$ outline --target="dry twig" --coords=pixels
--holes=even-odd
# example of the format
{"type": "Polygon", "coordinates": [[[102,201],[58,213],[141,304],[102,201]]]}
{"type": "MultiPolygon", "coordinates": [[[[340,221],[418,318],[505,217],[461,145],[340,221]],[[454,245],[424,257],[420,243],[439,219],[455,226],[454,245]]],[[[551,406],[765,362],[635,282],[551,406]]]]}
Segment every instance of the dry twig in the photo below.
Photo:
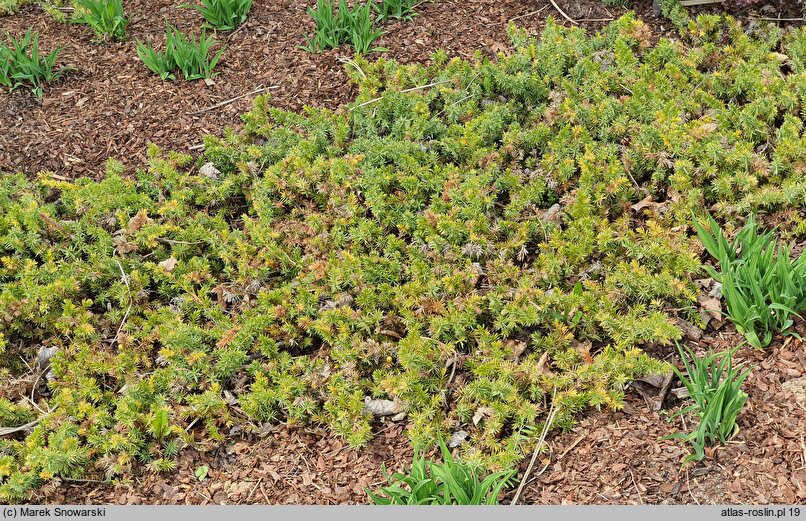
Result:
{"type": "MultiPolygon", "coordinates": [[[[411,92],[428,88],[452,82],[454,80],[445,80],[443,81],[435,82],[420,86],[410,88],[399,91],[400,93],[404,93],[411,92]]],[[[350,112],[358,108],[380,101],[383,97],[377,97],[362,103],[350,108],[350,112]]]]}
{"type": "Polygon", "coordinates": [[[513,21],[531,16],[538,14],[550,6],[548,4],[537,10],[533,11],[511,18],[504,22],[496,22],[485,24],[485,27],[488,27],[497,25],[508,24],[513,21]]]}
{"type": "Polygon", "coordinates": [[[274,86],[266,87],[259,87],[259,88],[244,94],[234,97],[211,106],[194,112],[190,112],[186,114],[193,116],[202,114],[214,110],[232,103],[248,96],[260,93],[269,90],[279,89],[279,85],[274,86]]]}
{"type": "Polygon", "coordinates": [[[803,17],[797,18],[786,18],[764,17],[748,17],[752,20],[764,21],[787,22],[794,22],[803,21],[804,19],[803,17]]]}
{"type": "Polygon", "coordinates": [[[18,432],[23,431],[30,430],[38,424],[45,416],[36,419],[23,425],[16,427],[0,427],[0,437],[12,434],[18,432]]]}
{"type": "Polygon", "coordinates": [[[338,61],[342,63],[347,64],[351,66],[361,75],[363,79],[367,79],[366,75],[357,62],[350,58],[341,56],[337,57],[338,61]]]}
{"type": "Polygon", "coordinates": [[[559,7],[555,1],[556,0],[549,0],[552,5],[566,20],[575,25],[579,25],[578,22],[571,18],[559,7]]]}
{"type": "Polygon", "coordinates": [[[129,301],[128,306],[120,325],[117,330],[115,337],[112,341],[111,346],[118,342],[119,336],[124,326],[130,312],[133,304],[133,300],[130,286],[129,281],[129,277],[124,271],[120,262],[116,258],[115,260],[121,273],[122,279],[127,289],[129,301]]]}
{"type": "Polygon", "coordinates": [[[558,458],[558,461],[562,459],[569,452],[579,444],[586,436],[586,434],[583,434],[578,438],[561,453],[558,458]]]}
{"type": "Polygon", "coordinates": [[[253,494],[257,489],[260,485],[263,479],[264,478],[260,477],[255,485],[250,491],[244,502],[244,503],[248,503],[248,502],[253,494]]]}
{"type": "Polygon", "coordinates": [[[261,481],[259,488],[267,505],[271,504],[271,502],[265,490],[262,482],[261,481]]]}
{"type": "Polygon", "coordinates": [[[246,21],[239,26],[231,33],[226,37],[226,40],[229,41],[240,31],[247,25],[246,21]]]}
{"type": "Polygon", "coordinates": [[[689,472],[687,468],[685,471],[686,472],[686,476],[687,490],[690,496],[698,506],[700,503],[693,494],[691,490],[690,482],[689,477],[689,472]]]}
{"type": "Polygon", "coordinates": [[[527,482],[527,480],[533,468],[541,447],[544,444],[545,438],[554,420],[556,414],[555,407],[555,403],[554,399],[556,395],[556,386],[552,394],[552,403],[549,412],[538,442],[534,451],[530,462],[518,488],[515,495],[509,505],[516,505],[519,498],[527,482]]]}
{"type": "Polygon", "coordinates": [[[640,503],[643,504],[644,502],[639,489],[635,480],[634,475],[631,469],[630,468],[630,473],[631,479],[637,493],[638,497],[640,503]]]}

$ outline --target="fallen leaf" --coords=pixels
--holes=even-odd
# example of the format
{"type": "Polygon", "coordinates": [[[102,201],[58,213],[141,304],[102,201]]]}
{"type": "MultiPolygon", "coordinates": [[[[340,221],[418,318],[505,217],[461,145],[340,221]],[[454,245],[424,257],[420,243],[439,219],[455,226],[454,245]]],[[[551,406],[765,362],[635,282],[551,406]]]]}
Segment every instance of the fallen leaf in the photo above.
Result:
{"type": "Polygon", "coordinates": [[[718,323],[721,323],[723,319],[722,312],[721,300],[719,299],[707,296],[701,296],[697,298],[701,308],[700,314],[706,325],[713,319],[718,323]]]}
{"type": "MultiPolygon", "coordinates": [[[[575,341],[573,344],[573,348],[581,355],[585,364],[593,364],[593,358],[590,352],[592,348],[592,341],[579,342],[575,341]]],[[[548,353],[544,353],[545,356],[548,353]]]]}
{"type": "Polygon", "coordinates": [[[448,442],[448,448],[454,448],[459,446],[467,440],[469,436],[467,432],[463,430],[458,431],[453,433],[451,437],[448,442]]]}
{"type": "Polygon", "coordinates": [[[158,263],[158,266],[165,271],[169,273],[173,271],[178,261],[172,256],[158,263]]]}
{"type": "Polygon", "coordinates": [[[208,178],[214,180],[218,179],[218,177],[221,173],[214,165],[211,161],[201,166],[199,170],[200,175],[208,178]]]}
{"type": "Polygon", "coordinates": [[[543,221],[559,223],[561,214],[561,208],[560,204],[556,203],[549,208],[549,209],[545,211],[541,217],[543,221]]]}
{"type": "Polygon", "coordinates": [[[631,205],[631,208],[637,213],[641,211],[642,209],[656,206],[658,204],[653,202],[653,195],[650,194],[636,204],[631,205]]]}
{"type": "Polygon", "coordinates": [[[481,420],[494,414],[494,410],[489,407],[479,407],[475,412],[472,419],[474,425],[478,425],[481,420]]]}
{"type": "Polygon", "coordinates": [[[508,340],[504,343],[504,347],[509,351],[505,356],[505,359],[512,361],[518,361],[527,348],[527,344],[525,342],[512,340],[508,340]]]}
{"type": "Polygon", "coordinates": [[[643,398],[652,411],[659,411],[662,407],[663,402],[670,388],[674,373],[671,371],[665,374],[653,374],[633,380],[630,384],[643,398]]]}
{"type": "Polygon", "coordinates": [[[115,236],[113,239],[113,243],[115,246],[118,254],[123,255],[135,251],[138,247],[134,244],[130,243],[122,236],[115,236]]]}
{"type": "Polygon", "coordinates": [[[548,352],[544,352],[541,356],[538,361],[537,368],[540,373],[544,375],[551,376],[554,374],[548,367],[549,362],[548,357],[548,352]]]}
{"type": "Polygon", "coordinates": [[[145,210],[140,210],[129,220],[128,225],[128,229],[130,233],[134,233],[140,230],[143,225],[154,222],[148,217],[145,210]]]}

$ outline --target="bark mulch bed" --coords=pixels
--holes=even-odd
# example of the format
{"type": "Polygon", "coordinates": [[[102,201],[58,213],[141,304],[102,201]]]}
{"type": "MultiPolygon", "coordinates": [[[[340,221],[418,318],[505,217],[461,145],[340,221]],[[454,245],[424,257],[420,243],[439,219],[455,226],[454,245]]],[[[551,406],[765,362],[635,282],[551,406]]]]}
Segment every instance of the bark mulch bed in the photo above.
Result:
{"type": "MultiPolygon", "coordinates": [[[[184,151],[201,143],[205,134],[220,134],[225,127],[240,127],[240,114],[249,109],[253,95],[201,115],[193,113],[260,88],[279,87],[270,91],[276,107],[297,111],[306,105],[336,109],[356,95],[347,78],[342,60],[350,56],[350,49],[338,49],[316,55],[299,49],[314,25],[305,10],[311,2],[280,0],[256,2],[246,24],[230,35],[220,35],[228,48],[216,71],[220,73],[212,87],[202,82],[163,82],[136,58],[136,40],[162,42],[166,18],[181,30],[197,32],[203,21],[197,11],[177,8],[180,2],[172,0],[131,0],[126,7],[133,19],[125,43],[94,44],[90,30],[83,26],[59,23],[32,4],[16,15],[0,17],[0,30],[17,35],[30,27],[40,32],[43,51],[63,47],[58,63],[79,69],[47,89],[41,103],[28,91],[0,92],[0,171],[18,171],[32,175],[45,170],[64,177],[102,177],[107,157],[115,157],[133,170],[145,163],[147,143],[152,142],[165,149],[184,151]]],[[[547,0],[439,0],[418,6],[419,15],[411,22],[400,21],[389,24],[380,45],[390,50],[382,55],[405,62],[426,62],[435,50],[442,48],[452,55],[468,58],[478,49],[488,55],[511,48],[505,27],[510,19],[531,32],[538,33],[549,15],[567,24],[547,0]]],[[[563,10],[584,27],[594,31],[627,11],[623,8],[604,6],[601,0],[563,0],[563,10]]],[[[654,37],[672,33],[669,22],[652,16],[652,0],[635,1],[632,9],[652,26],[654,37]]],[[[790,14],[784,1],[776,12],[783,16],[790,14]]]]}
{"type": "MultiPolygon", "coordinates": [[[[132,169],[143,165],[147,142],[185,152],[208,133],[219,134],[225,126],[238,127],[241,113],[248,109],[252,96],[198,115],[189,114],[259,88],[273,86],[273,105],[295,111],[306,105],[337,108],[355,96],[340,59],[350,56],[344,48],[316,55],[297,49],[312,26],[303,3],[290,0],[256,2],[247,25],[225,39],[229,46],[214,85],[162,82],[136,60],[135,41],[160,39],[166,17],[185,32],[201,24],[195,11],[177,9],[178,2],[163,0],[133,0],[126,5],[134,16],[128,42],[98,46],[83,27],[56,23],[36,6],[0,20],[0,29],[17,35],[30,26],[42,33],[43,50],[64,46],[59,62],[81,69],[47,90],[41,104],[28,92],[0,93],[0,171],[21,171],[32,175],[47,169],[63,177],[102,176],[105,158],[113,156],[132,169]]],[[[681,404],[657,412],[632,392],[623,410],[591,412],[570,432],[551,438],[551,453],[540,462],[522,498],[522,503],[803,503],[806,499],[806,398],[803,393],[806,376],[806,353],[802,341],[778,341],[764,352],[743,347],[737,357],[758,366],[745,385],[750,396],[738,436],[726,446],[712,451],[705,462],[681,471],[680,463],[688,448],[662,437],[684,428],[680,420],[666,422],[667,414],[681,404]]],[[[319,428],[280,425],[265,438],[236,439],[212,452],[183,451],[174,472],[158,476],[142,471],[127,483],[105,484],[86,480],[54,482],[42,489],[37,501],[49,503],[177,504],[238,503],[367,503],[363,487],[377,488],[382,484],[381,463],[396,471],[410,464],[412,453],[402,424],[380,425],[373,441],[362,449],[351,449],[319,428]],[[205,464],[210,471],[202,482],[193,473],[205,464]]],[[[386,56],[406,62],[426,61],[434,49],[443,48],[453,55],[470,57],[478,48],[488,55],[509,49],[506,22],[519,16],[515,23],[537,34],[550,14],[559,18],[547,0],[440,0],[421,5],[415,21],[390,23],[380,44],[390,49],[386,56]]],[[[625,9],[604,7],[599,0],[563,0],[563,9],[576,20],[618,17],[625,9]]],[[[651,0],[641,0],[634,8],[652,27],[655,36],[672,33],[668,23],[651,16],[651,0]]],[[[701,350],[731,348],[741,340],[735,333],[709,336],[694,344],[701,350]]],[[[776,11],[782,18],[793,13],[782,0],[776,11]]],[[[597,30],[605,21],[581,22],[586,27],[597,30]]],[[[658,356],[674,356],[670,348],[658,356]]]]}
{"type": "MultiPolygon", "coordinates": [[[[726,445],[707,450],[705,461],[681,469],[681,461],[688,453],[688,447],[662,437],[692,426],[679,419],[669,423],[667,417],[683,405],[674,402],[655,412],[635,391],[630,393],[622,411],[601,410],[588,413],[571,432],[549,436],[550,453],[540,457],[519,504],[801,504],[806,502],[806,444],[803,437],[806,414],[806,343],[789,337],[760,352],[745,345],[735,357],[756,367],[744,386],[750,399],[739,419],[740,433],[726,445]]],[[[402,424],[379,425],[377,436],[366,447],[353,450],[321,429],[281,425],[265,439],[232,441],[215,451],[204,454],[187,449],[180,457],[177,471],[163,475],[143,473],[128,483],[114,485],[79,482],[61,482],[40,491],[39,502],[77,504],[339,504],[367,503],[364,487],[376,489],[383,485],[382,463],[392,472],[407,469],[413,455],[402,424]],[[208,478],[200,483],[193,474],[201,464],[210,467],[208,478]]],[[[733,331],[691,343],[701,354],[709,349],[722,350],[741,343],[741,337],[733,331]]],[[[509,491],[501,503],[509,503],[514,491],[509,491]]],[[[526,460],[520,466],[519,477],[526,469],[526,460]]],[[[801,323],[800,333],[806,336],[806,327],[801,323]]]]}
{"type": "Polygon", "coordinates": [[[376,489],[384,482],[381,469],[382,463],[393,471],[411,463],[412,453],[402,425],[394,424],[380,429],[370,443],[359,450],[350,449],[343,441],[330,437],[325,430],[318,428],[304,428],[282,425],[264,439],[249,441],[235,441],[205,455],[188,449],[180,455],[176,471],[164,475],[144,474],[125,484],[101,485],[84,482],[65,482],[52,484],[41,492],[38,502],[64,504],[343,504],[367,503],[364,487],[376,489]],[[205,480],[199,482],[194,471],[204,464],[210,469],[205,480]]]}
{"type": "MultiPolygon", "coordinates": [[[[675,441],[661,440],[664,436],[687,429],[682,420],[667,421],[669,414],[680,409],[680,403],[672,408],[654,411],[639,397],[633,393],[621,412],[605,411],[587,416],[572,432],[561,435],[553,441],[555,454],[568,454],[555,459],[525,495],[525,502],[537,504],[579,503],[657,504],[678,503],[703,504],[803,504],[806,500],[806,445],[803,438],[806,418],[806,344],[791,337],[782,342],[777,341],[763,352],[744,345],[737,353],[734,360],[756,366],[743,387],[749,395],[748,403],[739,418],[740,432],[727,445],[706,450],[706,457],[701,463],[681,470],[681,461],[688,453],[688,447],[675,441]]],[[[730,333],[687,343],[702,354],[710,349],[723,350],[738,345],[742,339],[737,333],[730,333]]],[[[801,336],[806,329],[801,325],[801,336]]]]}

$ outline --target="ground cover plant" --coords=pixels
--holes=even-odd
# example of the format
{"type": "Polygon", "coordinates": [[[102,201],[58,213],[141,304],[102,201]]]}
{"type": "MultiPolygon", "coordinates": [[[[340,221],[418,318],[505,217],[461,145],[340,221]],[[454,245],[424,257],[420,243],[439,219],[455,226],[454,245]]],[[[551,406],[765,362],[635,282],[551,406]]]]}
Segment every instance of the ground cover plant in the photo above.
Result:
{"type": "Polygon", "coordinates": [[[166,42],[164,51],[157,51],[153,47],[138,41],[137,54],[141,61],[153,72],[159,75],[161,79],[176,80],[176,70],[182,72],[182,78],[187,81],[213,78],[214,70],[226,47],[221,47],[216,54],[211,55],[212,48],[219,43],[212,34],[208,36],[203,29],[198,39],[191,36],[187,36],[166,21],[166,42]]]}
{"type": "Polygon", "coordinates": [[[92,29],[98,38],[102,40],[110,38],[121,42],[124,38],[130,20],[126,16],[123,9],[122,0],[76,0],[75,4],[77,8],[73,18],[75,22],[89,25],[92,29]]]}
{"type": "Polygon", "coordinates": [[[689,442],[695,451],[684,459],[684,464],[690,461],[701,461],[705,455],[704,449],[707,444],[724,443],[739,431],[736,421],[747,400],[747,394],[740,388],[752,369],[742,370],[741,366],[733,366],[734,351],[710,354],[702,358],[698,357],[690,350],[685,351],[678,345],[678,349],[686,371],[685,375],[675,367],[674,371],[684,384],[694,404],[688,406],[674,414],[672,418],[693,412],[699,421],[697,427],[690,433],[678,433],[669,437],[689,442]]]}
{"type": "Polygon", "coordinates": [[[752,346],[760,349],[769,345],[775,333],[789,332],[794,323],[794,318],[806,310],[806,255],[802,254],[793,261],[790,256],[790,247],[783,245],[779,246],[774,238],[775,229],[763,234],[758,233],[758,226],[754,216],[750,216],[745,227],[740,230],[732,241],[728,241],[717,222],[710,216],[705,224],[695,221],[696,232],[709,253],[719,264],[719,271],[709,266],[705,268],[717,282],[721,283],[728,310],[728,316],[752,346]]]}
{"type": "Polygon", "coordinates": [[[31,2],[33,0],[0,0],[0,15],[5,15],[13,13],[19,10],[23,6],[31,2]]]}
{"type": "Polygon", "coordinates": [[[181,7],[186,7],[195,9],[201,13],[210,27],[223,31],[231,31],[246,20],[249,12],[252,6],[252,0],[202,0],[201,5],[195,4],[185,4],[181,7]]]}
{"type": "Polygon", "coordinates": [[[57,79],[66,72],[68,68],[55,69],[55,65],[60,49],[55,49],[46,55],[39,53],[39,33],[29,30],[17,40],[6,32],[5,36],[9,43],[0,42],[0,86],[4,86],[12,91],[23,86],[29,86],[36,96],[41,99],[44,85],[57,79]]]}
{"type": "Polygon", "coordinates": [[[645,24],[627,15],[595,35],[550,23],[537,40],[512,29],[515,53],[495,59],[454,60],[437,51],[428,67],[357,58],[351,68],[360,93],[353,105],[335,112],[311,109],[301,114],[279,111],[263,96],[245,117],[245,132],[207,138],[202,159],[151,148],[151,163],[130,177],[112,160],[102,181],[4,175],[0,180],[0,413],[4,428],[36,423],[0,440],[0,499],[19,500],[54,477],[108,479],[126,476],[142,464],[154,472],[171,470],[182,447],[210,449],[227,437],[279,421],[321,424],[356,447],[370,440],[378,402],[406,422],[411,443],[422,448],[463,429],[471,438],[457,449],[463,464],[489,472],[512,469],[533,450],[552,405],[557,429],[569,429],[582,409],[622,406],[625,384],[639,375],[669,370],[642,350],[680,339],[679,320],[700,324],[696,279],[704,275],[691,216],[709,210],[723,223],[760,210],[780,214],[781,232],[803,238],[806,189],[802,106],[806,95],[806,32],[752,38],[728,18],[704,17],[683,29],[681,42],[662,39],[653,46],[645,24]]]}

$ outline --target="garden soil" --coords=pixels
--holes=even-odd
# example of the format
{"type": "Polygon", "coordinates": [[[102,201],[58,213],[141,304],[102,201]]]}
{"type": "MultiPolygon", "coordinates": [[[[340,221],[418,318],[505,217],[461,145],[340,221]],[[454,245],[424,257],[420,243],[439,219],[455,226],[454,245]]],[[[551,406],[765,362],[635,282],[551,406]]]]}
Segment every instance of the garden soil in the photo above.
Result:
{"type": "MultiPolygon", "coordinates": [[[[336,109],[356,96],[343,63],[352,55],[347,48],[315,54],[300,49],[314,25],[306,10],[310,3],[293,0],[257,0],[246,23],[233,33],[219,37],[228,48],[216,70],[215,84],[162,81],[142,64],[135,54],[138,40],[163,45],[166,19],[183,31],[196,31],[203,19],[195,10],[178,8],[175,0],[131,0],[125,5],[132,18],[126,42],[97,44],[86,26],[59,23],[34,4],[15,15],[0,17],[0,31],[20,36],[28,27],[40,32],[43,51],[62,47],[57,64],[76,68],[57,83],[46,87],[42,101],[26,90],[0,91],[0,171],[23,172],[32,176],[44,170],[68,179],[84,176],[103,177],[105,160],[111,156],[123,162],[131,172],[144,164],[149,141],[164,149],[197,153],[206,134],[220,135],[225,127],[241,128],[240,114],[248,110],[254,94],[215,109],[205,109],[265,87],[271,93],[273,106],[296,111],[308,106],[336,109]]],[[[427,62],[432,53],[440,48],[455,56],[471,58],[477,50],[489,56],[512,49],[506,31],[508,20],[537,35],[544,26],[548,15],[568,25],[548,0],[440,0],[422,3],[413,22],[397,21],[388,25],[379,45],[390,50],[383,55],[404,62],[427,62]]],[[[560,0],[564,13],[587,29],[596,30],[627,11],[622,7],[605,7],[601,0],[560,0]]],[[[655,38],[674,35],[669,21],[652,16],[652,0],[637,0],[632,8],[651,26],[655,38]]],[[[790,2],[779,0],[780,5],[766,14],[786,18],[797,14],[790,2]]]]}
{"type": "MultiPolygon", "coordinates": [[[[197,149],[206,133],[221,135],[223,127],[240,128],[240,114],[249,109],[253,94],[212,110],[208,108],[261,88],[270,88],[273,106],[300,111],[305,105],[338,109],[357,94],[348,81],[344,62],[350,55],[344,48],[314,55],[298,49],[312,26],[304,3],[291,0],[256,1],[248,22],[233,34],[220,36],[228,47],[214,84],[161,82],[136,59],[136,40],[161,42],[166,17],[183,31],[200,25],[198,12],[178,8],[170,0],[133,0],[127,4],[134,15],[127,42],[98,46],[84,27],[57,23],[38,7],[29,7],[15,15],[0,18],[0,30],[20,35],[28,26],[40,31],[43,50],[64,47],[58,62],[78,69],[47,89],[41,102],[28,92],[0,93],[0,171],[44,172],[61,178],[102,177],[106,157],[116,157],[131,171],[144,164],[149,141],[167,150],[188,152],[197,149]]],[[[750,402],[739,419],[741,430],[726,446],[711,450],[703,463],[680,467],[688,448],[663,437],[687,428],[685,418],[667,419],[681,404],[667,400],[659,412],[636,391],[629,391],[622,411],[589,411],[570,432],[549,435],[550,450],[539,457],[520,502],[534,504],[597,503],[806,503],[806,400],[801,383],[806,381],[806,347],[801,341],[777,339],[765,352],[742,346],[736,358],[755,367],[746,386],[750,402]]],[[[326,504],[367,503],[365,489],[383,486],[382,464],[392,471],[404,470],[413,456],[403,423],[378,423],[374,439],[364,448],[352,449],[320,428],[279,424],[265,428],[261,435],[232,435],[227,443],[204,452],[187,449],[180,454],[175,472],[159,475],[141,471],[122,483],[106,484],[101,479],[52,481],[32,499],[39,503],[180,504],[326,504]]],[[[539,33],[549,15],[562,20],[548,0],[441,0],[420,5],[414,22],[392,22],[379,44],[390,49],[386,56],[405,62],[427,62],[432,52],[441,47],[452,55],[470,58],[478,50],[488,56],[511,49],[505,28],[509,19],[533,33],[539,33]]],[[[563,0],[558,3],[570,17],[592,31],[625,12],[624,8],[607,8],[598,0],[563,0]]],[[[724,326],[688,343],[702,352],[736,346],[741,340],[731,326],[724,326]]],[[[641,0],[634,9],[651,27],[655,37],[673,35],[669,22],[652,16],[650,0],[641,0]]],[[[797,16],[783,1],[764,16],[784,18],[797,16]]],[[[657,348],[652,354],[675,362],[673,348],[657,348]]],[[[501,501],[509,504],[511,491],[501,501]]],[[[524,460],[518,478],[527,468],[524,460]]]]}
{"type": "MultiPolygon", "coordinates": [[[[803,504],[806,500],[806,443],[803,436],[806,423],[806,395],[797,384],[806,380],[806,343],[791,337],[777,340],[763,352],[745,345],[736,353],[736,360],[754,368],[744,387],[749,395],[748,403],[739,419],[740,432],[724,446],[707,450],[703,462],[680,467],[688,447],[663,437],[691,427],[685,417],[667,420],[682,405],[672,399],[658,412],[635,391],[629,391],[622,411],[591,411],[571,431],[548,436],[549,451],[539,456],[519,502],[523,504],[803,504]]],[[[330,504],[367,503],[365,487],[375,490],[383,486],[382,464],[391,472],[407,470],[413,455],[402,424],[378,424],[374,439],[364,448],[351,449],[342,441],[330,437],[324,429],[278,424],[260,437],[233,440],[205,454],[188,449],[180,455],[176,472],[159,475],[143,473],[126,483],[112,485],[87,481],[55,481],[40,491],[34,501],[44,503],[95,504],[330,504]],[[206,466],[208,470],[204,480],[196,478],[196,469],[206,466]]],[[[723,326],[723,331],[687,343],[701,355],[710,350],[725,350],[742,342],[731,326],[723,326]]],[[[671,349],[659,349],[655,354],[681,365],[671,349]]],[[[502,503],[509,504],[513,491],[501,496],[502,503]]],[[[520,480],[528,463],[524,460],[517,475],[520,480]]],[[[797,330],[806,337],[806,328],[802,323],[797,330]]]]}

